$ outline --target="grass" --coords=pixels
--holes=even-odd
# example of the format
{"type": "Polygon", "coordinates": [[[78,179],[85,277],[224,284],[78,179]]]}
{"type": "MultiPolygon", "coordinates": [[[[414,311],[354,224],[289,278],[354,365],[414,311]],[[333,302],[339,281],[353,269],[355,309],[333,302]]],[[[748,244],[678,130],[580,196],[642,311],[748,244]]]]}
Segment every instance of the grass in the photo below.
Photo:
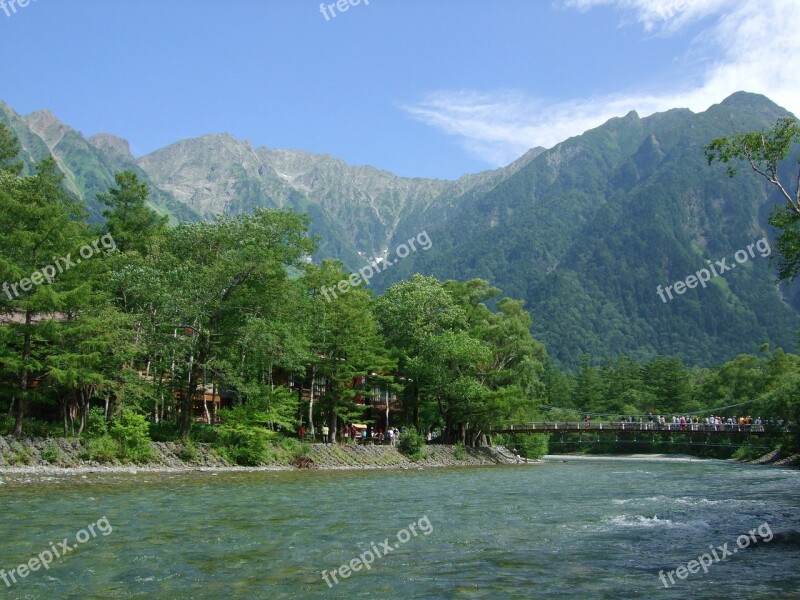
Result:
{"type": "Polygon", "coordinates": [[[467,453],[465,444],[461,442],[456,442],[455,447],[453,455],[454,459],[459,460],[464,460],[468,458],[468,454],[467,453]]]}
{"type": "Polygon", "coordinates": [[[50,443],[42,450],[41,455],[42,460],[50,464],[60,463],[62,459],[62,455],[60,450],[56,444],[50,443]]]}

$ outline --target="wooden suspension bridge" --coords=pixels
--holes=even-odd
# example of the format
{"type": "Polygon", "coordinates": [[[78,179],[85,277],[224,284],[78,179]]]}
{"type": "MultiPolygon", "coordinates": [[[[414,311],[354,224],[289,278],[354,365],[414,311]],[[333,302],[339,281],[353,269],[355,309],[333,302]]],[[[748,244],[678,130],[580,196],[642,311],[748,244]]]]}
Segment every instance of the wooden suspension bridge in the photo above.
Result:
{"type": "Polygon", "coordinates": [[[735,447],[745,445],[755,448],[768,449],[772,446],[754,446],[749,442],[785,428],[767,427],[761,424],[725,424],[713,425],[702,423],[673,423],[606,421],[549,421],[541,422],[520,423],[494,429],[491,433],[524,434],[550,434],[549,444],[571,446],[600,444],[612,442],[629,445],[634,444],[652,445],[661,443],[674,446],[735,447]]]}
{"type": "Polygon", "coordinates": [[[761,436],[769,433],[766,427],[760,424],[729,424],[711,425],[703,423],[684,423],[627,422],[573,421],[550,421],[513,424],[505,427],[493,429],[491,433],[590,433],[613,432],[635,432],[650,433],[719,435],[728,436],[733,434],[761,436]]]}

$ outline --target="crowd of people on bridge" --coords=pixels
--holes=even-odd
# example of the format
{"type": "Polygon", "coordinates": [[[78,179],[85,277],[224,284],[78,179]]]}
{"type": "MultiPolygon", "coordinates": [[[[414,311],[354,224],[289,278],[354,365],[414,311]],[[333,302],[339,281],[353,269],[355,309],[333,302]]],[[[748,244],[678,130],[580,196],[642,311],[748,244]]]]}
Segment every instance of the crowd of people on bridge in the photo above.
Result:
{"type": "Polygon", "coordinates": [[[539,431],[600,430],[663,431],[713,432],[742,433],[759,433],[771,431],[791,431],[797,424],[785,419],[762,419],[761,417],[737,416],[724,417],[719,415],[700,416],[692,415],[676,415],[668,416],[649,413],[645,416],[621,416],[616,420],[608,420],[608,415],[597,415],[585,414],[583,423],[572,421],[558,421],[512,424],[500,432],[526,431],[530,432],[539,431]],[[607,417],[600,420],[596,417],[607,417]]]}
{"type": "Polygon", "coordinates": [[[684,415],[674,415],[670,417],[649,413],[645,422],[644,417],[620,417],[619,425],[625,428],[648,430],[702,431],[738,431],[742,432],[763,431],[765,423],[759,416],[754,419],[750,416],[734,416],[724,417],[717,415],[703,417],[684,415]]]}

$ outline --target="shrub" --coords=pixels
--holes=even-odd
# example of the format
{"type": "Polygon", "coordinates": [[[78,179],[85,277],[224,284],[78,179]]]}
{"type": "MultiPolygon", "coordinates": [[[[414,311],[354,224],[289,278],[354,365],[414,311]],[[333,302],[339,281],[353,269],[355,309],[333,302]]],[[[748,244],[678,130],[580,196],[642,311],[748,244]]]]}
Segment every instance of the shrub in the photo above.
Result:
{"type": "Polygon", "coordinates": [[[8,462],[12,465],[31,465],[35,463],[34,457],[33,457],[28,448],[23,447],[19,444],[12,444],[10,448],[11,450],[11,455],[8,462]]]}
{"type": "Polygon", "coordinates": [[[398,450],[403,454],[413,459],[418,459],[422,457],[422,450],[425,444],[425,438],[413,428],[404,428],[401,433],[398,445],[398,450]]]}
{"type": "Polygon", "coordinates": [[[58,447],[54,444],[50,443],[42,450],[41,455],[42,460],[50,464],[60,462],[61,458],[61,453],[58,447]]]}
{"type": "Polygon", "coordinates": [[[193,441],[198,443],[217,444],[221,442],[221,427],[198,422],[191,423],[191,426],[189,436],[193,441]]]}
{"type": "Polygon", "coordinates": [[[15,452],[10,459],[10,465],[30,465],[34,463],[32,456],[26,452],[15,452]]]}
{"type": "MultiPolygon", "coordinates": [[[[34,438],[62,437],[64,433],[63,428],[60,424],[48,422],[33,418],[25,418],[23,425],[23,435],[27,437],[34,438]]],[[[0,435],[11,435],[15,422],[15,417],[7,415],[0,415],[0,435]]]]}
{"type": "Polygon", "coordinates": [[[180,436],[180,424],[176,421],[162,421],[158,423],[153,422],[149,423],[149,436],[152,441],[161,442],[168,442],[178,440],[180,436]]]}
{"type": "Polygon", "coordinates": [[[453,456],[456,460],[464,460],[468,457],[465,444],[462,442],[458,442],[455,444],[455,448],[453,456]]]}
{"type": "Polygon", "coordinates": [[[86,425],[83,433],[89,438],[102,437],[108,433],[108,427],[103,408],[95,407],[89,410],[86,425]]]}
{"type": "Polygon", "coordinates": [[[517,450],[520,456],[530,459],[536,460],[547,454],[549,450],[549,435],[545,434],[514,434],[509,437],[509,441],[517,450]]]}
{"type": "Polygon", "coordinates": [[[221,456],[230,462],[242,466],[258,466],[264,464],[273,456],[269,448],[269,435],[267,431],[261,428],[238,425],[221,427],[218,451],[221,456]]]}
{"type": "Polygon", "coordinates": [[[755,460],[768,453],[761,449],[757,449],[747,446],[741,446],[733,453],[732,458],[742,461],[748,461],[755,460]]]}
{"type": "Polygon", "coordinates": [[[149,426],[145,416],[128,409],[123,409],[121,416],[113,421],[110,430],[110,436],[119,444],[119,457],[124,460],[136,463],[146,463],[153,458],[153,449],[149,433],[149,426]]]}
{"type": "Polygon", "coordinates": [[[311,448],[310,444],[303,442],[294,438],[282,438],[279,443],[282,449],[288,453],[290,459],[295,460],[301,458],[306,457],[310,454],[311,448]]]}
{"type": "Polygon", "coordinates": [[[186,439],[182,444],[181,450],[178,452],[177,456],[183,461],[189,463],[197,462],[200,458],[200,453],[193,441],[190,439],[186,439]]]}
{"type": "Polygon", "coordinates": [[[103,436],[92,438],[87,441],[81,454],[81,459],[102,463],[113,463],[118,458],[119,450],[119,444],[109,435],[103,435],[103,436]]]}
{"type": "Polygon", "coordinates": [[[17,441],[12,441],[9,445],[10,454],[9,461],[10,465],[31,465],[36,462],[34,457],[30,450],[30,448],[23,444],[17,441]]]}

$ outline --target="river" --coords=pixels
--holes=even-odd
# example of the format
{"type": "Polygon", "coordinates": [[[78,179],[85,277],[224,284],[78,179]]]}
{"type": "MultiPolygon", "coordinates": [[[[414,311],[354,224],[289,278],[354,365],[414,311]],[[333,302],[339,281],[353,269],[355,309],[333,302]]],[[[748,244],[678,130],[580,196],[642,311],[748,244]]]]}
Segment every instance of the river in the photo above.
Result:
{"type": "Polygon", "coordinates": [[[800,544],[785,534],[800,531],[800,471],[748,466],[719,461],[633,460],[549,460],[539,464],[502,467],[423,470],[102,475],[53,479],[37,483],[0,485],[0,577],[0,589],[10,598],[264,598],[540,598],[759,599],[800,598],[800,544]]]}

